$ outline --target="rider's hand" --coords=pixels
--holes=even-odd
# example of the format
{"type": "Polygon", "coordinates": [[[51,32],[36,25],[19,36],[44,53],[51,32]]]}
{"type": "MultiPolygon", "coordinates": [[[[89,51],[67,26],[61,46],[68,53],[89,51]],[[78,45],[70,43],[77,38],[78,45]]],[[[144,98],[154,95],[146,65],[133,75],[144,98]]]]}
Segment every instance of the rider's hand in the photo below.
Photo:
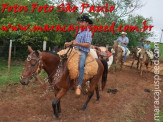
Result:
{"type": "Polygon", "coordinates": [[[66,42],[64,46],[67,47],[71,44],[70,42],[66,42]]]}
{"type": "Polygon", "coordinates": [[[75,41],[77,40],[73,40],[73,45],[76,46],[79,44],[75,41]]]}

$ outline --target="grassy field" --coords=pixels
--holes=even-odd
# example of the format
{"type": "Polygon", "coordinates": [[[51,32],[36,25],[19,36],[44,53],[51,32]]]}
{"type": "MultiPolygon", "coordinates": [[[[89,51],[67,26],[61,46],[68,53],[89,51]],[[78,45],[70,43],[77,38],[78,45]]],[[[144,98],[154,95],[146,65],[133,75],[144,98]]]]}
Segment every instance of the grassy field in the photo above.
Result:
{"type": "MultiPolygon", "coordinates": [[[[8,84],[17,83],[20,81],[21,74],[23,70],[24,66],[22,65],[24,65],[24,61],[11,61],[11,69],[9,74],[8,71],[8,61],[5,59],[0,58],[0,86],[3,86],[8,84]]],[[[41,72],[41,78],[46,77],[46,73],[45,72],[41,72]]]]}
{"type": "MultiPolygon", "coordinates": [[[[160,58],[163,58],[163,44],[159,44],[159,46],[160,58]]],[[[154,49],[154,43],[151,43],[151,49],[154,49]]]]}
{"type": "Polygon", "coordinates": [[[24,66],[19,66],[12,64],[11,65],[11,69],[10,73],[8,73],[7,60],[3,59],[0,59],[0,86],[6,85],[7,84],[19,82],[21,74],[23,67],[24,66]]]}

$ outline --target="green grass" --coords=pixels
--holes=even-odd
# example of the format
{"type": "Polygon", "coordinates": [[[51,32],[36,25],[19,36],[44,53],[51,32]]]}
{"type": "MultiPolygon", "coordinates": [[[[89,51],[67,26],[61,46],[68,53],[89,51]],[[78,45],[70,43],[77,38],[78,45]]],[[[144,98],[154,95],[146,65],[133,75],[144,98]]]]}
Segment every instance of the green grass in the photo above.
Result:
{"type": "Polygon", "coordinates": [[[23,68],[23,66],[14,66],[12,63],[11,65],[11,69],[9,74],[8,71],[7,60],[3,59],[0,59],[0,86],[8,84],[13,83],[19,82],[20,78],[23,68]]]}
{"type": "MultiPolygon", "coordinates": [[[[160,58],[163,58],[163,44],[159,44],[159,46],[160,58]]],[[[151,43],[151,49],[154,49],[154,43],[151,43]]]]}
{"type": "MultiPolygon", "coordinates": [[[[18,61],[13,61],[12,59],[11,64],[11,69],[9,74],[8,71],[8,61],[5,59],[1,59],[0,57],[0,86],[3,86],[8,84],[17,83],[21,80],[20,79],[24,66],[22,65],[26,62],[18,61]],[[18,64],[20,65],[17,65],[18,64]]],[[[47,76],[46,72],[41,72],[39,76],[40,76],[41,79],[43,79],[47,77],[47,76]]]]}
{"type": "Polygon", "coordinates": [[[159,116],[160,122],[163,122],[163,111],[158,112],[161,114],[159,116]]]}

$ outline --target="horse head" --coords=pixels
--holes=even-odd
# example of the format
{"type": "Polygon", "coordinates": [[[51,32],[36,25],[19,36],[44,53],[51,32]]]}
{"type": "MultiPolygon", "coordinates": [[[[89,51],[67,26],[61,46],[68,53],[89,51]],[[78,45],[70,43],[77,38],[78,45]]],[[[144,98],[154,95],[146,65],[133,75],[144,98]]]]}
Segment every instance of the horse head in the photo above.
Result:
{"type": "Polygon", "coordinates": [[[118,47],[119,42],[118,41],[114,41],[113,48],[115,51],[118,47]]]}
{"type": "Polygon", "coordinates": [[[146,49],[143,47],[141,48],[140,57],[139,56],[140,60],[144,60],[143,59],[146,54],[146,49]]]}
{"type": "Polygon", "coordinates": [[[41,52],[39,51],[33,51],[31,47],[29,46],[28,45],[28,49],[30,53],[27,58],[25,62],[25,64],[22,74],[20,81],[21,84],[24,85],[28,85],[30,80],[34,77],[39,73],[40,73],[41,69],[42,61],[41,63],[42,59],[41,52]]]}

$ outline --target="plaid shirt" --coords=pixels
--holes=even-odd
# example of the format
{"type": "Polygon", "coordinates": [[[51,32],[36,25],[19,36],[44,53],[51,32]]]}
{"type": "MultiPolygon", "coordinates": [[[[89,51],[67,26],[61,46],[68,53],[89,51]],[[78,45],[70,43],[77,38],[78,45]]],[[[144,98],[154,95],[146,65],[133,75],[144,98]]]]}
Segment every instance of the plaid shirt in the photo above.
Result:
{"type": "MultiPolygon", "coordinates": [[[[86,32],[85,30],[81,32],[81,30],[79,31],[77,37],[76,35],[76,39],[75,39],[77,43],[90,43],[90,45],[92,41],[92,37],[90,36],[92,36],[92,32],[88,30],[90,29],[88,27],[86,32]]],[[[89,48],[85,48],[80,46],[75,46],[75,48],[81,49],[81,50],[86,52],[90,52],[90,46],[89,48]]]]}
{"type": "Polygon", "coordinates": [[[124,42],[129,43],[129,41],[128,37],[126,37],[122,38],[121,35],[117,40],[119,41],[121,46],[126,47],[128,46],[120,42],[124,42]]]}

